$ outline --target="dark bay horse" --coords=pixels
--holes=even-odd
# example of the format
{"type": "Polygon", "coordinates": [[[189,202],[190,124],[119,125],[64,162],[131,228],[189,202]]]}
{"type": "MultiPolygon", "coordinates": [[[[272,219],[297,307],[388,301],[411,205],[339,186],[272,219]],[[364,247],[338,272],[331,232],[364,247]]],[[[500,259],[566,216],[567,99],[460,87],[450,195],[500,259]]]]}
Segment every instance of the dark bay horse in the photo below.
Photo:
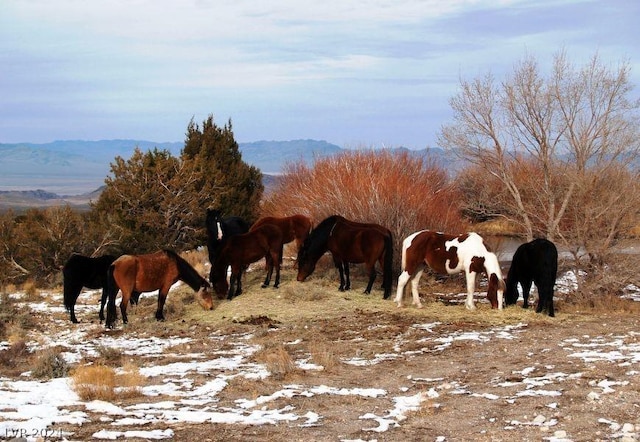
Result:
{"type": "Polygon", "coordinates": [[[279,227],[283,235],[283,244],[289,243],[295,240],[297,249],[299,249],[309,234],[312,227],[312,222],[310,218],[304,215],[297,214],[292,216],[282,217],[276,217],[270,216],[261,218],[251,226],[250,231],[266,224],[271,224],[279,227]]]}
{"type": "Polygon", "coordinates": [[[488,279],[488,286],[487,295],[493,308],[502,309],[505,284],[497,256],[487,249],[481,236],[473,232],[457,235],[448,234],[427,230],[423,230],[410,235],[403,241],[402,250],[402,272],[398,279],[397,291],[395,302],[401,308],[405,285],[411,280],[411,287],[413,298],[413,304],[418,307],[422,307],[419,297],[418,288],[419,280],[427,265],[437,273],[445,275],[455,274],[464,271],[466,276],[467,298],[465,304],[468,309],[476,309],[473,298],[477,274],[484,272],[488,279]]]}
{"type": "Polygon", "coordinates": [[[383,279],[384,299],[389,298],[391,292],[392,280],[393,244],[391,231],[377,224],[355,222],[338,215],[333,215],[320,222],[311,232],[298,252],[298,270],[297,281],[303,281],[312,274],[319,259],[327,251],[331,252],[335,267],[339,270],[340,282],[339,291],[350,290],[349,263],[365,263],[369,278],[365,293],[370,293],[376,276],[375,265],[378,261],[382,269],[383,279]]]}
{"type": "Polygon", "coordinates": [[[551,318],[555,315],[553,301],[554,289],[557,273],[558,252],[556,246],[550,241],[546,239],[534,239],[533,241],[520,245],[513,256],[511,266],[508,273],[506,282],[505,301],[507,305],[516,304],[519,295],[517,288],[518,282],[522,286],[523,296],[523,308],[528,308],[528,300],[532,283],[535,283],[538,290],[538,300],[536,313],[546,312],[551,318]]]}
{"type": "Polygon", "coordinates": [[[196,297],[203,308],[211,311],[213,304],[209,282],[204,278],[185,260],[176,253],[170,250],[163,250],[151,254],[137,255],[123,255],[112,263],[108,270],[108,299],[106,324],[107,328],[113,328],[117,314],[115,301],[118,291],[123,292],[120,307],[123,323],[127,324],[128,320],[126,313],[127,305],[133,293],[148,292],[158,290],[158,304],[155,316],[157,320],[164,320],[163,309],[169,289],[180,279],[198,293],[196,297]]]}
{"type": "Polygon", "coordinates": [[[93,258],[77,254],[73,254],[64,265],[62,270],[63,276],[63,281],[64,305],[66,309],[70,314],[70,320],[74,323],[78,323],[75,313],[75,305],[78,297],[83,287],[91,289],[102,289],[102,297],[104,298],[106,294],[107,282],[107,271],[110,265],[115,261],[116,257],[111,255],[105,255],[93,258]]]}
{"type": "Polygon", "coordinates": [[[228,300],[242,293],[241,281],[244,270],[252,263],[264,258],[267,266],[267,276],[261,287],[265,288],[269,286],[274,268],[276,273],[274,283],[274,288],[278,288],[280,281],[280,266],[283,250],[283,235],[279,227],[269,224],[264,224],[244,234],[240,234],[229,238],[219,253],[215,263],[212,267],[212,277],[211,281],[217,295],[221,300],[226,295],[228,300]],[[231,265],[231,272],[230,281],[227,283],[227,269],[231,265]]]}
{"type": "Polygon", "coordinates": [[[208,236],[207,244],[209,260],[211,267],[209,280],[213,282],[214,264],[218,254],[228,239],[235,235],[248,232],[249,228],[249,223],[242,218],[236,216],[222,217],[221,211],[213,209],[207,209],[206,222],[207,238],[208,236]]]}

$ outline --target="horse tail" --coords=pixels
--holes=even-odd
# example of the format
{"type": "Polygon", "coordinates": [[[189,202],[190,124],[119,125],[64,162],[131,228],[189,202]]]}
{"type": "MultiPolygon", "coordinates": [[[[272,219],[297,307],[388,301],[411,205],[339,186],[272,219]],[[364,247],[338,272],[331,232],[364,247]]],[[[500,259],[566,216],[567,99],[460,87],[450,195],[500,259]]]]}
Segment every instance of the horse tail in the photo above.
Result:
{"type": "Polygon", "coordinates": [[[393,275],[392,276],[393,260],[393,244],[392,235],[389,231],[389,234],[385,236],[385,250],[383,275],[384,293],[384,299],[388,299],[391,294],[393,275]]]}
{"type": "Polygon", "coordinates": [[[107,290],[103,292],[101,303],[101,316],[105,302],[107,305],[107,310],[106,323],[107,327],[112,327],[117,315],[116,311],[115,300],[119,290],[117,283],[114,276],[115,265],[111,264],[108,268],[107,273],[107,290]]]}

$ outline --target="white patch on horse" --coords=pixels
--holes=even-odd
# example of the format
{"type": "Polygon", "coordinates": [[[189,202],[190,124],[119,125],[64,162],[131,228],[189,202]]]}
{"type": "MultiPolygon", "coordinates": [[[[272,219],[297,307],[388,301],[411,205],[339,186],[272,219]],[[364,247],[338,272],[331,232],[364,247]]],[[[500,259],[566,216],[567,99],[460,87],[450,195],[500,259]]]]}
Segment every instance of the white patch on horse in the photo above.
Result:
{"type": "Polygon", "coordinates": [[[401,258],[402,269],[404,269],[406,265],[406,251],[411,245],[416,236],[423,232],[427,231],[426,230],[422,230],[414,233],[405,238],[403,242],[402,251],[402,260],[401,258]]]}
{"type": "Polygon", "coordinates": [[[222,240],[223,234],[220,221],[215,224],[217,225],[218,239],[218,240],[222,240]]]}
{"type": "MultiPolygon", "coordinates": [[[[445,242],[445,251],[450,252],[452,247],[456,247],[455,253],[458,259],[457,267],[450,267],[452,261],[448,258],[445,263],[445,268],[448,274],[454,274],[464,271],[466,275],[467,297],[465,304],[467,309],[476,309],[473,299],[477,274],[477,272],[469,271],[474,258],[484,258],[484,268],[490,280],[492,274],[496,274],[499,280],[503,281],[501,270],[496,255],[488,251],[481,236],[474,232],[470,232],[461,240],[457,237],[445,242]]],[[[406,257],[406,251],[415,237],[425,230],[412,234],[403,241],[402,264],[403,271],[398,279],[397,293],[395,300],[398,306],[401,307],[404,288],[407,282],[411,281],[413,300],[414,305],[421,307],[418,292],[418,284],[423,271],[419,270],[412,278],[405,269],[406,257]]],[[[503,309],[503,290],[497,289],[498,309],[503,309]]]]}

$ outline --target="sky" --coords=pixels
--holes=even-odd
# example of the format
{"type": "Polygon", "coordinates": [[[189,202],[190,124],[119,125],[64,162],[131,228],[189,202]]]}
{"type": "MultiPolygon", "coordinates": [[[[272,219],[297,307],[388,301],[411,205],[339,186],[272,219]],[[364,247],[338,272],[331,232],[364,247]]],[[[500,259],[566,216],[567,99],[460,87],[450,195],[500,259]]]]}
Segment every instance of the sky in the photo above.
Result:
{"type": "Polygon", "coordinates": [[[0,6],[0,143],[45,143],[57,140],[133,139],[160,142],[184,141],[188,122],[201,123],[211,114],[219,127],[231,121],[236,141],[320,139],[345,147],[436,147],[438,130],[453,120],[448,100],[457,93],[460,80],[480,77],[490,72],[500,80],[527,56],[534,56],[542,67],[550,67],[554,55],[564,50],[574,64],[582,65],[597,53],[603,63],[614,68],[626,61],[631,67],[632,98],[640,97],[640,32],[637,27],[640,3],[635,0],[332,0],[309,2],[294,0],[258,1],[254,0],[3,0],[0,6]]]}

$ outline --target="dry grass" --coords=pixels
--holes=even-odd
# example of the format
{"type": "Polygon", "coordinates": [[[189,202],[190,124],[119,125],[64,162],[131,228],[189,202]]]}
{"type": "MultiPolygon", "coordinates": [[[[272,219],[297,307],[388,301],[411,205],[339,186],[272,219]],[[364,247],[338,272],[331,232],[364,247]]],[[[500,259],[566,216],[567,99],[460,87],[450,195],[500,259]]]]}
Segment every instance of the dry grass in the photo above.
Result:
{"type": "Polygon", "coordinates": [[[265,365],[275,380],[283,380],[297,371],[294,359],[283,345],[278,344],[274,346],[268,346],[266,347],[255,355],[255,359],[265,365]]]}
{"type": "Polygon", "coordinates": [[[28,331],[35,329],[39,325],[36,317],[31,313],[29,309],[24,307],[17,301],[4,293],[0,298],[0,339],[12,342],[17,342],[26,338],[28,331]]]}
{"type": "Polygon", "coordinates": [[[99,355],[96,362],[100,364],[115,367],[120,366],[122,362],[123,358],[123,354],[121,349],[102,346],[97,346],[96,350],[99,355]]]}
{"type": "Polygon", "coordinates": [[[23,289],[25,296],[25,301],[35,302],[40,300],[40,292],[37,287],[35,282],[32,280],[27,280],[23,285],[23,289]]]}
{"type": "Polygon", "coordinates": [[[141,387],[145,385],[146,379],[139,372],[139,367],[132,363],[126,363],[121,372],[117,374],[115,379],[116,387],[115,391],[119,398],[129,398],[142,396],[142,389],[141,387]]]}
{"type": "Polygon", "coordinates": [[[113,400],[116,396],[115,390],[116,384],[116,377],[114,369],[105,365],[95,364],[97,365],[82,366],[75,369],[72,374],[73,384],[73,388],[82,400],[104,400],[108,401],[113,400]]]}
{"type": "Polygon", "coordinates": [[[47,379],[65,377],[69,371],[69,366],[57,348],[48,348],[47,349],[40,351],[36,356],[35,362],[31,371],[31,375],[36,378],[47,379]]]}
{"type": "Polygon", "coordinates": [[[314,341],[309,344],[309,349],[311,356],[311,361],[323,367],[325,371],[332,372],[340,365],[340,360],[333,350],[333,346],[328,343],[314,341]]]}
{"type": "Polygon", "coordinates": [[[27,363],[30,359],[30,353],[25,341],[23,340],[18,340],[4,350],[0,351],[0,368],[2,368],[2,372],[6,374],[12,372],[18,372],[26,371],[27,367],[27,363]]]}

